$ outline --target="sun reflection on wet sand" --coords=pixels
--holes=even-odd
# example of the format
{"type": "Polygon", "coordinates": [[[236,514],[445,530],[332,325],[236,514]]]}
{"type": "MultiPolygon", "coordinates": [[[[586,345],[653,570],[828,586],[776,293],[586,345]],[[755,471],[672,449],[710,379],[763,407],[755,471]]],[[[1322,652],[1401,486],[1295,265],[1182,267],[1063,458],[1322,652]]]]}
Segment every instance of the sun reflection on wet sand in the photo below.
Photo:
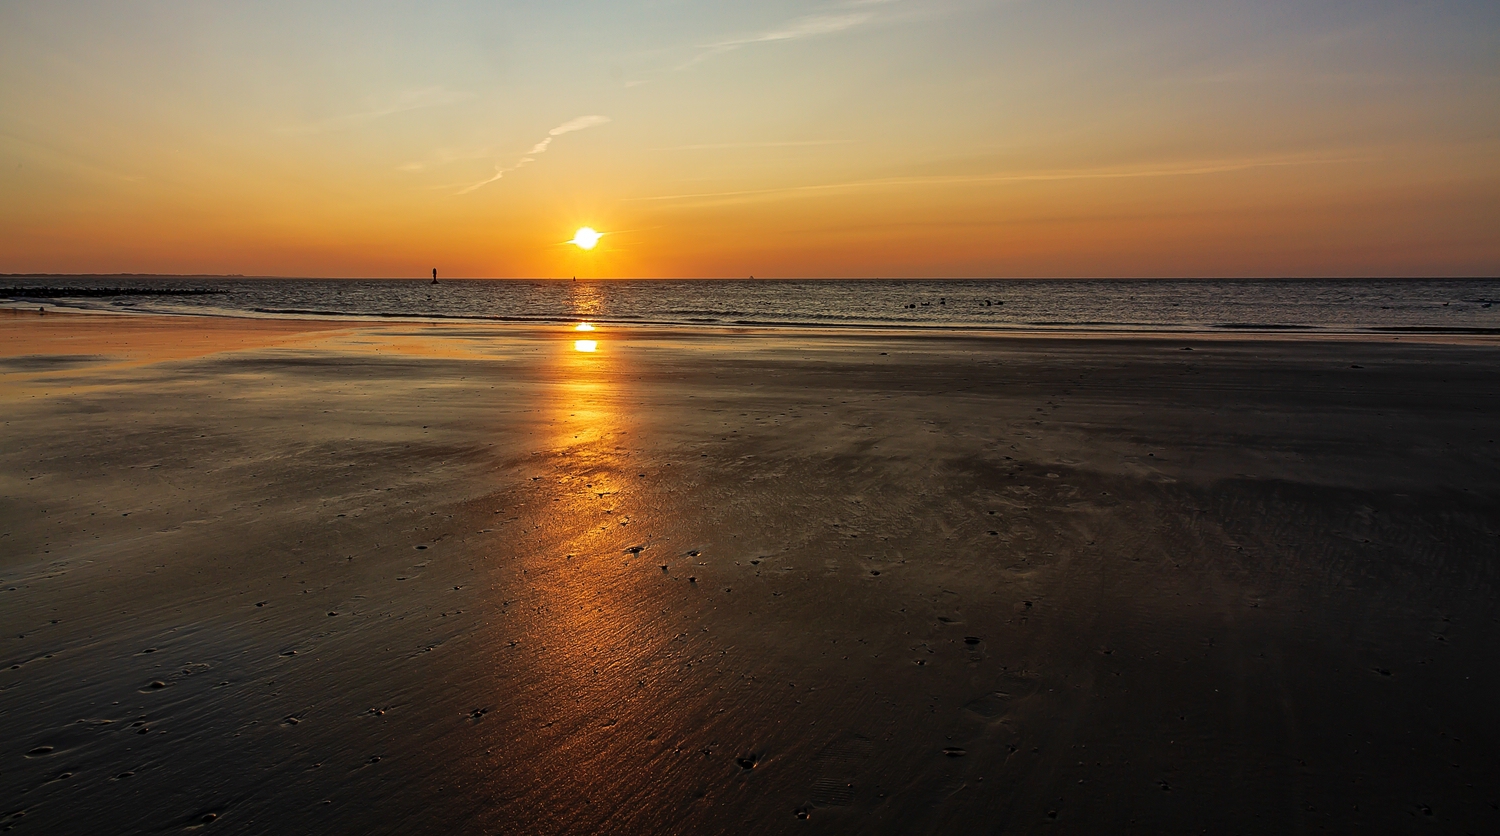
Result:
{"type": "Polygon", "coordinates": [[[508,790],[541,800],[557,815],[591,814],[570,801],[584,786],[597,801],[625,792],[629,773],[618,768],[647,732],[648,696],[662,679],[659,668],[670,636],[648,614],[660,610],[666,587],[687,586],[644,562],[655,560],[652,521],[634,516],[642,508],[643,469],[636,459],[635,420],[622,393],[629,355],[616,337],[609,351],[581,351],[568,330],[549,345],[541,407],[540,445],[533,447],[528,481],[538,485],[519,512],[535,525],[512,545],[517,563],[496,569],[509,579],[497,588],[498,606],[506,615],[491,638],[500,674],[519,710],[506,725],[487,729],[502,739],[527,739],[550,754],[520,762],[501,756],[512,784],[508,790]]]}

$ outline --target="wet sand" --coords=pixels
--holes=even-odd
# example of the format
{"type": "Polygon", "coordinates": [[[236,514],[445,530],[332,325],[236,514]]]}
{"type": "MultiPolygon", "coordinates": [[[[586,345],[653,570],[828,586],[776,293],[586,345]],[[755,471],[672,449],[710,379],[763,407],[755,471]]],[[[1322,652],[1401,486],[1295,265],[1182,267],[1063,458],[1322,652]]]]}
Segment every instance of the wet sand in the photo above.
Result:
{"type": "Polygon", "coordinates": [[[575,352],[566,329],[0,314],[0,827],[21,832],[721,833],[1224,832],[1500,830],[1500,601],[1500,343],[1321,340],[1010,337],[603,329],[597,353],[575,352]]]}

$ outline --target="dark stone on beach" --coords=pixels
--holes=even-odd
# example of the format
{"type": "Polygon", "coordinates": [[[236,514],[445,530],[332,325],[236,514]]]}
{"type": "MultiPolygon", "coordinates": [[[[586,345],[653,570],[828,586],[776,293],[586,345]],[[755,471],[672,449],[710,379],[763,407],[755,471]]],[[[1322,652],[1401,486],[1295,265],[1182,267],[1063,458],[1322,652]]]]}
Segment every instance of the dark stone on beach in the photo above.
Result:
{"type": "Polygon", "coordinates": [[[54,747],[49,745],[42,745],[34,748],[26,753],[28,757],[33,757],[45,755],[52,753],[54,751],[54,747]]]}
{"type": "Polygon", "coordinates": [[[748,771],[755,768],[758,763],[758,756],[754,754],[736,759],[736,763],[743,769],[748,771]]]}
{"type": "Polygon", "coordinates": [[[982,640],[978,637],[972,636],[968,636],[964,638],[964,643],[968,645],[975,645],[979,644],[982,640]]]}
{"type": "Polygon", "coordinates": [[[943,749],[943,754],[948,757],[953,757],[953,758],[965,756],[967,753],[965,749],[957,747],[948,747],[943,749]]]}
{"type": "Polygon", "coordinates": [[[159,680],[154,680],[149,683],[147,687],[154,690],[163,688],[167,687],[166,682],[159,680]]]}
{"type": "Polygon", "coordinates": [[[803,807],[799,807],[794,810],[794,813],[797,819],[802,820],[808,820],[811,816],[811,808],[805,806],[803,807]]]}

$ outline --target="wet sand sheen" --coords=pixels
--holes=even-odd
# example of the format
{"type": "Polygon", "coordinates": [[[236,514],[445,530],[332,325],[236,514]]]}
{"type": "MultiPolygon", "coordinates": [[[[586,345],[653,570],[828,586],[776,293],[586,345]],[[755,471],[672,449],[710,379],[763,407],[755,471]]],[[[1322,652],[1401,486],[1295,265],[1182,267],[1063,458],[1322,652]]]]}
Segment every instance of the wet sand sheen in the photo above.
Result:
{"type": "Polygon", "coordinates": [[[1499,377],[1495,346],[1305,341],[1016,338],[600,330],[596,353],[573,352],[573,331],[448,325],[304,326],[240,323],[218,344],[201,321],[73,317],[104,336],[69,346],[56,319],[0,319],[7,443],[0,455],[0,619],[5,650],[0,678],[0,825],[24,829],[584,833],[1099,831],[1390,829],[1421,821],[1475,833],[1500,826],[1495,693],[1499,377]],[[190,344],[197,349],[156,355],[140,346],[190,344]]]}

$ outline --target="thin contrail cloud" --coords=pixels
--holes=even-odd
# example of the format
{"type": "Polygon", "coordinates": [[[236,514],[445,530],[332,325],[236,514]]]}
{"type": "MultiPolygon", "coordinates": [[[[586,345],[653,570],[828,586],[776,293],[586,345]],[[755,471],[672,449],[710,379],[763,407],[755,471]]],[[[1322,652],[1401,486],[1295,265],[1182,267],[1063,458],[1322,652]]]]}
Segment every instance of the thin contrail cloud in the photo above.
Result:
{"type": "Polygon", "coordinates": [[[610,117],[599,115],[589,115],[576,118],[557,126],[549,131],[547,136],[537,143],[511,167],[496,166],[495,175],[471,184],[458,191],[456,195],[468,194],[484,186],[499,180],[506,174],[533,162],[538,155],[546,152],[556,137],[605,124],[611,121],[610,117]]]}
{"type": "MultiPolygon", "coordinates": [[[[675,68],[680,71],[687,69],[713,56],[755,44],[782,42],[835,34],[864,25],[875,19],[874,12],[850,10],[808,15],[793,19],[778,27],[754,34],[726,39],[701,45],[702,52],[675,68]]],[[[886,5],[899,0],[849,0],[837,6],[842,9],[857,9],[866,7],[886,5]]]]}

